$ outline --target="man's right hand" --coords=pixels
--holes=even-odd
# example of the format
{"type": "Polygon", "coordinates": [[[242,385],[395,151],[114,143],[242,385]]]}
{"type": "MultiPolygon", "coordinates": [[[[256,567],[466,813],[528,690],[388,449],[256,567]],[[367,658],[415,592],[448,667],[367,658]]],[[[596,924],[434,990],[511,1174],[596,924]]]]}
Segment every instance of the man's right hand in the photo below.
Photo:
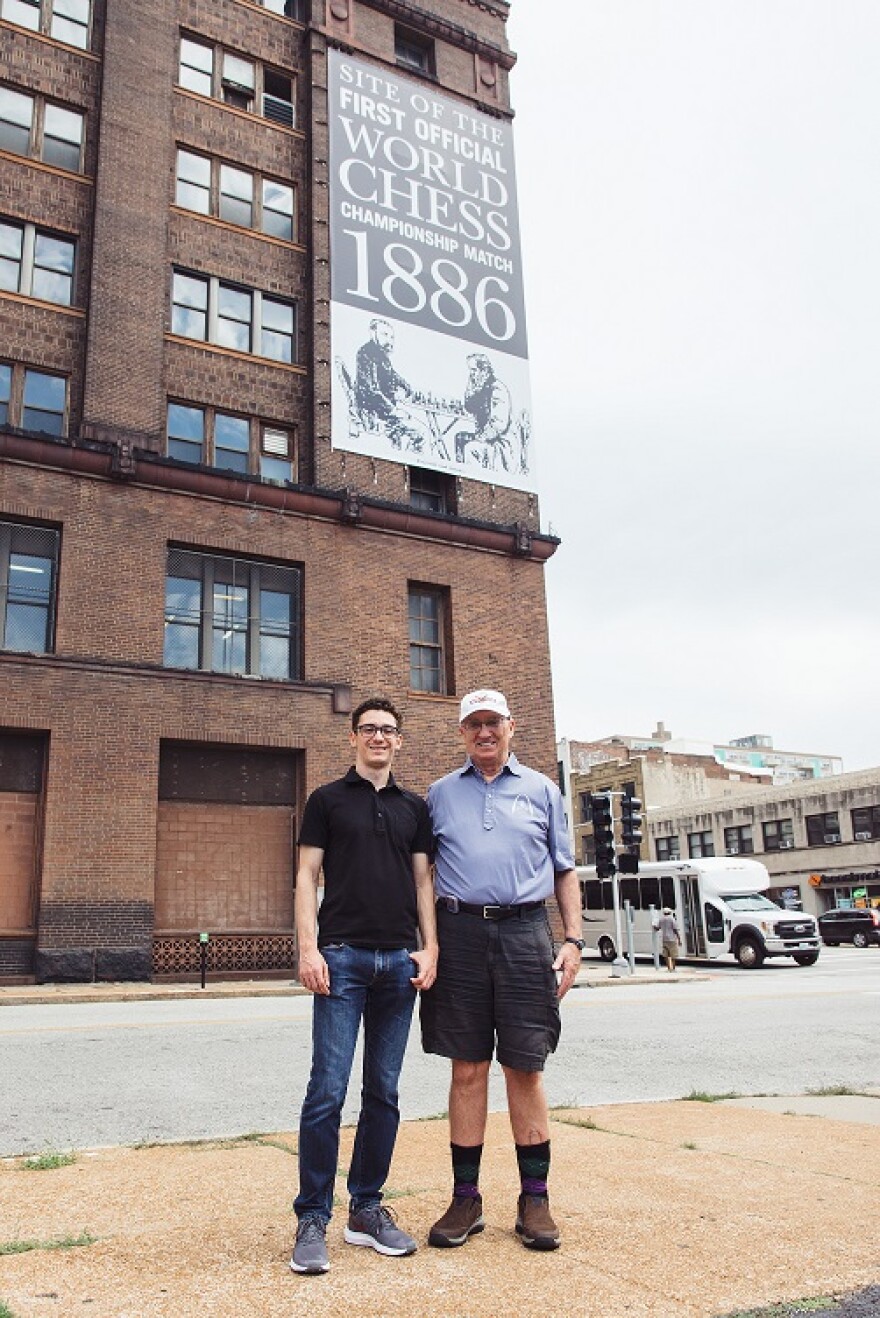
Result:
{"type": "Polygon", "coordinates": [[[317,948],[313,950],[299,953],[299,979],[303,986],[313,993],[325,995],[329,995],[330,987],[329,971],[326,961],[317,948]]]}

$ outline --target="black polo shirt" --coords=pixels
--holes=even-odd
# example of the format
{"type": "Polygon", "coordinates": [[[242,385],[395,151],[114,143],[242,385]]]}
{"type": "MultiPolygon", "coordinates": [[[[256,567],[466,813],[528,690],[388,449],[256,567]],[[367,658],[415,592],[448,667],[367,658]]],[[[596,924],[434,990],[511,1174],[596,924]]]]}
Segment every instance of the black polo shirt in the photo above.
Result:
{"type": "Polygon", "coordinates": [[[392,775],[384,788],[378,790],[352,767],[344,777],[318,788],[307,798],[298,843],[323,849],[324,896],[318,914],[318,945],[341,942],[354,946],[384,949],[415,948],[418,925],[412,854],[430,852],[432,831],[424,799],[398,786],[392,775]]]}

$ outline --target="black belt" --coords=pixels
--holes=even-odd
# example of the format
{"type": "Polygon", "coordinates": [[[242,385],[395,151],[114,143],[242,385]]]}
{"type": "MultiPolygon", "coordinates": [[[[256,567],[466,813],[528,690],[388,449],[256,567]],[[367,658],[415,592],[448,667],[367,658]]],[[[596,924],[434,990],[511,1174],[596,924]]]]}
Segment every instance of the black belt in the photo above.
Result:
{"type": "Polygon", "coordinates": [[[440,896],[437,900],[437,905],[443,907],[453,913],[464,913],[495,921],[521,917],[525,913],[545,907],[544,900],[527,902],[514,905],[482,905],[464,902],[454,897],[440,896]]]}

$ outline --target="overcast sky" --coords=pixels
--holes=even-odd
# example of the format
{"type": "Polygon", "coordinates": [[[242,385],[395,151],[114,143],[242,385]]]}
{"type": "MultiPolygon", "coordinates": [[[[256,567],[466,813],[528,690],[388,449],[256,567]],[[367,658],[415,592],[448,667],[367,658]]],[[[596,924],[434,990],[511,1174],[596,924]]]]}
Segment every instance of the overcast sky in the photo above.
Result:
{"type": "Polygon", "coordinates": [[[558,735],[579,739],[650,732],[660,718],[675,735],[718,741],[759,731],[773,736],[776,748],[842,755],[847,770],[880,765],[880,602],[878,560],[880,401],[880,4],[875,0],[555,0],[513,0],[508,36],[519,57],[512,82],[542,524],[564,542],[546,567],[558,735]]]}

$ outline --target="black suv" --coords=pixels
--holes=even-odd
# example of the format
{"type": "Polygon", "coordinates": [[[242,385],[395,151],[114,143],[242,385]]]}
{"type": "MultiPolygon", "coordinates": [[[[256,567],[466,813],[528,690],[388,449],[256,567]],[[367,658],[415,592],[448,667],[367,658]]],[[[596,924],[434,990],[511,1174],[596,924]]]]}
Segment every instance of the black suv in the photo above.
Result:
{"type": "Polygon", "coordinates": [[[866,947],[872,943],[880,945],[880,913],[875,909],[837,908],[826,912],[818,917],[819,930],[825,945],[836,946],[843,942],[851,943],[856,947],[866,947]]]}

